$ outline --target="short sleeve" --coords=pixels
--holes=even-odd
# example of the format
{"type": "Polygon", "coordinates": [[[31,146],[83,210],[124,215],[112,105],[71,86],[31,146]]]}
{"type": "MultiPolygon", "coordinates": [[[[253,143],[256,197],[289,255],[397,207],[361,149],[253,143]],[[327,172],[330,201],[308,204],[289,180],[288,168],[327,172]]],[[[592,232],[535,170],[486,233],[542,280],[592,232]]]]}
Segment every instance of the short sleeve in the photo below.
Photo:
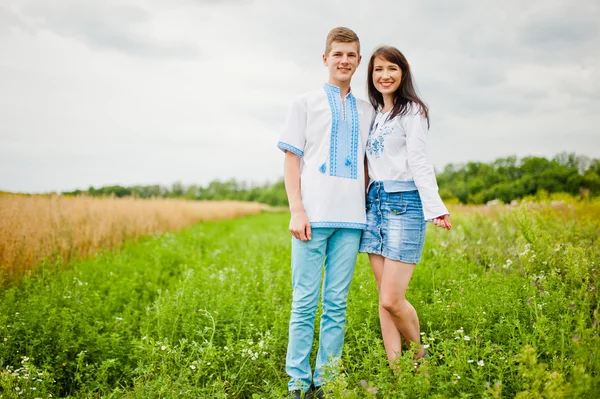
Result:
{"type": "Polygon", "coordinates": [[[277,146],[280,149],[285,152],[289,151],[301,157],[303,156],[306,142],[307,105],[305,97],[300,97],[294,101],[279,139],[277,146]]]}

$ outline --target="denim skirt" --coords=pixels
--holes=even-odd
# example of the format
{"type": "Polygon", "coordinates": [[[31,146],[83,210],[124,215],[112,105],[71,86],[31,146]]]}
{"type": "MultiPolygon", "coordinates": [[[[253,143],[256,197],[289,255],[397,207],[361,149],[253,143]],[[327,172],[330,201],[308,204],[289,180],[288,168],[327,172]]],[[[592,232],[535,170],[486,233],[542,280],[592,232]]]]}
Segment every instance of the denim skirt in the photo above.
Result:
{"type": "Polygon", "coordinates": [[[377,181],[372,183],[369,189],[366,202],[367,220],[367,229],[363,231],[359,252],[363,252],[380,255],[386,258],[412,264],[419,263],[422,254],[426,231],[426,227],[421,200],[417,190],[410,191],[389,193],[385,191],[383,183],[377,181]]]}

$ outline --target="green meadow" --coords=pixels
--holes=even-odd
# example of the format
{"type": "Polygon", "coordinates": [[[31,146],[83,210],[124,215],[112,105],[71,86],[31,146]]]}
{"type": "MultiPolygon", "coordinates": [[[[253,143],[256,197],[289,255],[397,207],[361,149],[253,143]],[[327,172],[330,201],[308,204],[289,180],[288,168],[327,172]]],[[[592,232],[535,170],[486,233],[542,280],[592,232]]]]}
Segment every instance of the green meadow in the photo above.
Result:
{"type": "MultiPolygon", "coordinates": [[[[22,281],[0,288],[0,398],[283,398],[286,394],[285,358],[291,297],[289,214],[265,213],[232,221],[204,222],[179,232],[154,235],[67,265],[43,263],[22,281]]],[[[600,398],[600,339],[598,335],[600,266],[600,201],[566,201],[523,204],[517,207],[458,207],[452,211],[453,230],[447,232],[430,225],[422,262],[417,267],[407,295],[420,315],[423,343],[429,346],[429,359],[416,371],[412,366],[408,347],[395,375],[388,366],[379,331],[376,287],[366,255],[360,254],[349,296],[345,347],[342,362],[331,371],[330,398],[600,398]]]]}

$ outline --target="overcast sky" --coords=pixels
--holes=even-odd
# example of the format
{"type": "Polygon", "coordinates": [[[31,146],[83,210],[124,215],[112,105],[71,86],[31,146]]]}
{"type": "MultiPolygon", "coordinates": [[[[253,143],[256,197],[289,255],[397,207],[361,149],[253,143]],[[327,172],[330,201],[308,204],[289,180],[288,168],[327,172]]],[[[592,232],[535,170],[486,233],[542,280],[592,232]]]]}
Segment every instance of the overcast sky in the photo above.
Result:
{"type": "Polygon", "coordinates": [[[275,146],[293,97],[320,86],[328,77],[321,60],[326,34],[335,26],[348,26],[360,36],[363,61],[353,79],[353,92],[366,98],[366,68],[371,51],[380,44],[394,45],[404,53],[411,64],[418,88],[431,111],[430,157],[438,170],[447,164],[493,160],[499,157],[535,155],[551,157],[563,150],[600,159],[600,3],[596,0],[556,0],[390,1],[164,0],[2,0],[0,4],[0,190],[34,192],[57,191],[116,184],[206,184],[212,180],[233,178],[258,183],[274,181],[282,176],[283,155],[275,146]]]}

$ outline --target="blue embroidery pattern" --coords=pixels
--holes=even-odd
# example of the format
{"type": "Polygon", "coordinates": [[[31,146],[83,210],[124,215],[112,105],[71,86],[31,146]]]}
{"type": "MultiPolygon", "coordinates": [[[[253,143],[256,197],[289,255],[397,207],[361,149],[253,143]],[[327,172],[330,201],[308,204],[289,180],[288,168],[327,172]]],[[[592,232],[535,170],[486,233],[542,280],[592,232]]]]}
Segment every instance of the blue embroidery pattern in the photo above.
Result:
{"type": "Polygon", "coordinates": [[[374,155],[377,159],[382,154],[385,148],[385,136],[391,134],[392,130],[386,130],[380,134],[375,133],[369,136],[367,143],[367,151],[369,155],[374,155]]]}
{"type": "Polygon", "coordinates": [[[292,152],[300,157],[304,156],[303,155],[303,151],[289,144],[279,141],[277,145],[277,147],[283,150],[292,152]]]}
{"type": "Polygon", "coordinates": [[[340,96],[340,88],[325,83],[324,87],[327,95],[332,117],[329,160],[329,174],[332,176],[355,179],[358,179],[358,157],[359,127],[358,112],[355,98],[351,92],[347,97],[343,105],[340,96]],[[345,104],[346,109],[344,113],[342,108],[345,104]]]}
{"type": "MultiPolygon", "coordinates": [[[[384,125],[380,128],[375,124],[375,129],[371,131],[371,133],[368,138],[366,148],[368,154],[379,158],[381,154],[383,154],[385,147],[385,137],[389,135],[393,132],[393,127],[387,127],[384,125]]],[[[380,122],[382,124],[386,122],[380,122]]]]}
{"type": "Polygon", "coordinates": [[[322,222],[310,222],[311,228],[342,228],[359,229],[363,230],[367,228],[367,224],[352,222],[329,222],[326,221],[322,222]]]}

